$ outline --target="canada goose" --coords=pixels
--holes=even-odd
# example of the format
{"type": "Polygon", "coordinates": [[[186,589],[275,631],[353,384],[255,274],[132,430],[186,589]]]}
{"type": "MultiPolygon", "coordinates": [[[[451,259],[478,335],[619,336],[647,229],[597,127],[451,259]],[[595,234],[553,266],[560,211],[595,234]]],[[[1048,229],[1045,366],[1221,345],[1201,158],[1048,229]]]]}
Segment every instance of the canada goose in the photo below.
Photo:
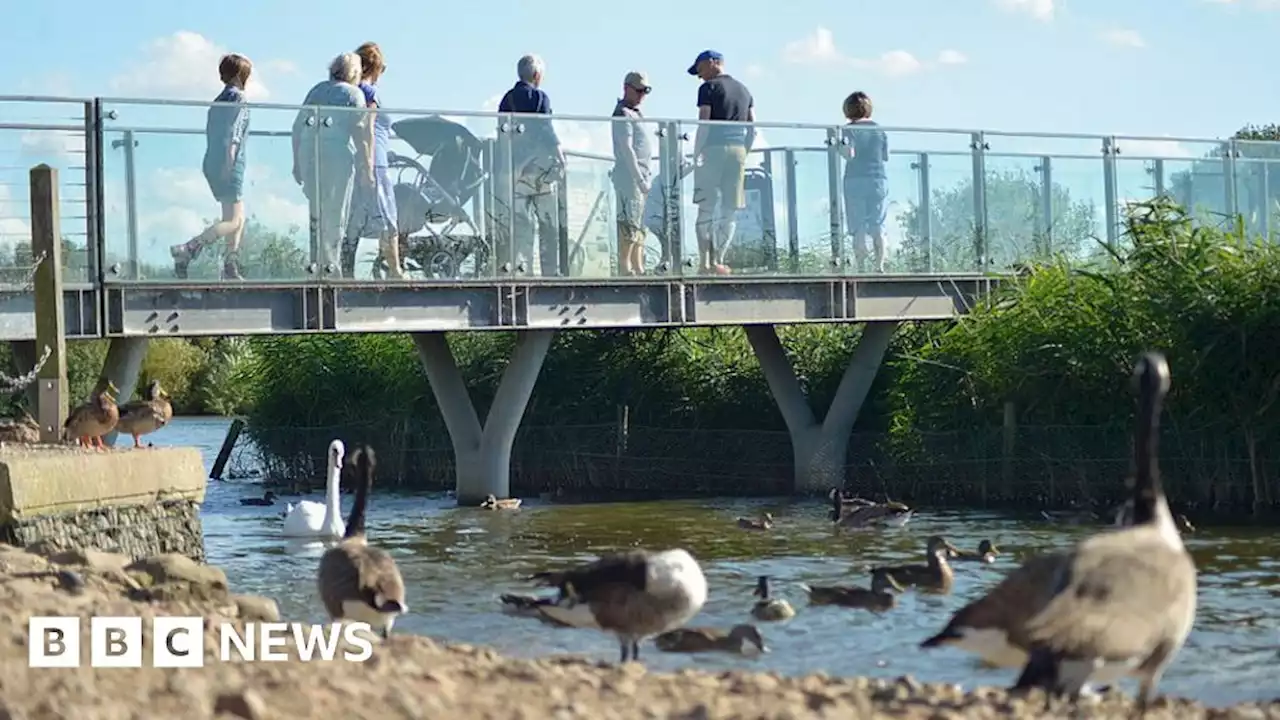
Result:
{"type": "Polygon", "coordinates": [[[949,557],[954,560],[967,561],[976,561],[986,563],[993,563],[1000,552],[993,543],[988,539],[982,539],[979,544],[976,553],[954,548],[949,552],[949,557]]]}
{"type": "Polygon", "coordinates": [[[519,509],[522,502],[520,498],[510,498],[498,499],[494,494],[489,494],[479,506],[481,509],[496,510],[512,510],[519,509]]]}
{"type": "Polygon", "coordinates": [[[1042,688],[1054,694],[1076,697],[1087,683],[1108,684],[1128,674],[1139,677],[1138,710],[1145,712],[1165,668],[1182,647],[1194,621],[1197,585],[1195,565],[1182,543],[1162,489],[1157,458],[1159,414],[1170,383],[1168,364],[1159,353],[1146,353],[1140,358],[1134,371],[1139,390],[1139,408],[1134,447],[1133,525],[1091,536],[1071,550],[1034,557],[1012,573],[984,597],[960,609],[941,632],[921,643],[923,647],[950,645],[973,652],[995,665],[1025,665],[1014,689],[1042,688]]]}
{"type": "Polygon", "coordinates": [[[539,596],[515,594],[501,594],[500,599],[503,613],[512,616],[534,618],[555,626],[568,627],[565,623],[556,620],[541,612],[540,607],[555,604],[560,600],[555,596],[539,596]]]}
{"type": "Polygon", "coordinates": [[[107,449],[102,438],[114,429],[119,419],[119,409],[114,396],[118,391],[111,380],[102,375],[94,388],[88,401],[74,408],[69,414],[63,425],[63,438],[76,440],[78,445],[103,450],[107,449]]]}
{"type": "Polygon", "coordinates": [[[273,491],[267,491],[262,498],[243,498],[239,501],[241,505],[248,506],[272,506],[277,496],[273,491]]]}
{"type": "Polygon", "coordinates": [[[769,598],[769,577],[763,575],[758,577],[757,584],[752,594],[760,599],[752,607],[751,612],[752,616],[761,621],[779,621],[789,619],[795,616],[795,612],[791,605],[784,599],[774,598],[769,598]]]}
{"type": "Polygon", "coordinates": [[[763,512],[758,519],[740,517],[736,520],[738,527],[750,530],[770,530],[773,526],[773,516],[768,512],[763,512]]]}
{"type": "Polygon", "coordinates": [[[164,391],[158,379],[152,379],[148,385],[144,394],[144,399],[129,402],[119,408],[119,417],[116,430],[132,436],[135,448],[142,448],[139,438],[167,425],[173,419],[173,410],[168,393],[164,391]]]}
{"type": "Polygon", "coordinates": [[[871,573],[887,573],[901,586],[912,586],[928,592],[947,593],[952,587],[954,576],[953,571],[946,558],[955,548],[942,537],[937,535],[927,538],[927,564],[923,565],[918,564],[875,567],[871,569],[871,573]]]}
{"type": "Polygon", "coordinates": [[[714,651],[747,654],[755,651],[763,653],[768,651],[761,634],[755,626],[748,624],[738,624],[728,632],[712,628],[680,628],[663,633],[655,637],[655,646],[665,652],[683,652],[692,653],[714,651]]]}
{"type": "MultiPolygon", "coordinates": [[[[1130,498],[1117,507],[1114,514],[1114,526],[1119,527],[1127,527],[1133,525],[1133,502],[1130,498]]],[[[1194,526],[1184,513],[1177,513],[1173,515],[1174,523],[1181,534],[1188,534],[1196,532],[1194,526]]],[[[1131,490],[1132,479],[1126,483],[1131,490]]]]}
{"type": "Polygon", "coordinates": [[[320,540],[337,540],[344,537],[345,529],[340,510],[339,495],[341,483],[341,474],[344,463],[345,445],[341,440],[335,439],[329,444],[325,502],[301,501],[296,505],[288,504],[285,511],[285,520],[282,533],[287,537],[313,538],[320,540]]]}
{"type": "Polygon", "coordinates": [[[843,607],[858,608],[876,611],[883,611],[893,608],[896,604],[896,595],[890,590],[902,593],[903,589],[891,574],[882,571],[873,573],[872,581],[870,590],[855,586],[818,586],[800,585],[808,592],[810,603],[814,605],[835,605],[843,607]]]}
{"type": "Polygon", "coordinates": [[[639,550],[604,556],[595,561],[566,571],[538,573],[530,579],[544,586],[557,587],[562,595],[556,604],[539,606],[539,611],[553,619],[574,627],[599,629],[617,635],[622,661],[638,660],[639,640],[682,626],[698,612],[708,598],[706,579],[697,561],[683,548],[658,552],[639,550]]]}
{"type": "Polygon", "coordinates": [[[910,519],[913,511],[904,504],[895,502],[864,504],[859,503],[855,504],[846,503],[841,495],[833,489],[829,496],[832,508],[828,515],[829,519],[838,527],[853,528],[864,528],[872,525],[879,524],[901,527],[910,519]]]}
{"type": "Polygon", "coordinates": [[[376,462],[372,448],[363,446],[354,451],[352,459],[356,476],[355,497],[343,540],[325,552],[320,561],[318,579],[321,598],[331,618],[336,621],[344,619],[367,623],[387,638],[397,617],[408,611],[403,580],[395,561],[386,551],[368,544],[366,536],[366,516],[368,497],[372,487],[376,462]]]}

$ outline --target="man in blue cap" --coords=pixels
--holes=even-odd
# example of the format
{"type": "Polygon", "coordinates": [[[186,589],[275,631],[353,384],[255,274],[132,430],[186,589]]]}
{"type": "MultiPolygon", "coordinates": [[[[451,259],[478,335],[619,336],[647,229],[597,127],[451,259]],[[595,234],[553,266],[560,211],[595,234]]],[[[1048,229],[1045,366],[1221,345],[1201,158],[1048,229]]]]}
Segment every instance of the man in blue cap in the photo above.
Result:
{"type": "Polygon", "coordinates": [[[702,78],[697,100],[700,121],[729,121],[743,124],[729,125],[699,123],[694,144],[694,203],[698,206],[695,230],[698,242],[700,271],[730,274],[723,262],[723,255],[736,230],[735,215],[745,205],[744,180],[746,156],[754,141],[755,133],[751,125],[755,120],[753,97],[746,86],[725,72],[723,55],[715,50],[703,50],[688,69],[689,74],[702,78]]]}

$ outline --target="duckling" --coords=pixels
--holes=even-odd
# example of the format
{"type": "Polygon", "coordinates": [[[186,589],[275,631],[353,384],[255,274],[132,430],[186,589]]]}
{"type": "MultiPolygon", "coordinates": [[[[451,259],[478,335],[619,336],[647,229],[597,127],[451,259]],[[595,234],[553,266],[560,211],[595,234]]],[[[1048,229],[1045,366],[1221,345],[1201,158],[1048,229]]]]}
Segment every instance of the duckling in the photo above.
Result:
{"type": "Polygon", "coordinates": [[[769,651],[760,632],[754,625],[740,623],[727,632],[712,628],[682,628],[669,631],[655,637],[655,644],[658,649],[667,652],[682,652],[693,653],[715,651],[743,654],[758,652],[763,653],[769,651]]]}
{"type": "Polygon", "coordinates": [[[801,586],[808,592],[811,605],[835,605],[843,607],[866,609],[879,612],[889,610],[896,605],[896,596],[894,592],[903,592],[903,588],[890,573],[881,571],[872,573],[872,581],[870,590],[855,586],[801,586]]]}
{"type": "Polygon", "coordinates": [[[163,389],[159,380],[153,379],[148,385],[143,400],[133,401],[121,406],[119,410],[119,419],[116,428],[119,432],[128,433],[133,437],[135,448],[142,448],[139,437],[152,432],[166,425],[172,420],[173,412],[169,394],[163,389]]]}
{"type": "Polygon", "coordinates": [[[952,569],[945,558],[955,548],[942,537],[936,535],[929,537],[927,546],[928,558],[926,565],[907,565],[878,567],[870,569],[873,575],[877,572],[884,572],[892,575],[899,585],[905,586],[910,585],[927,592],[948,593],[951,589],[954,577],[952,569]]]}
{"type": "Polygon", "coordinates": [[[243,498],[239,501],[241,505],[248,506],[272,506],[277,496],[273,491],[267,491],[262,498],[243,498]]]}
{"type": "Polygon", "coordinates": [[[396,619],[408,610],[403,579],[394,559],[386,551],[368,544],[366,533],[366,514],[368,498],[374,479],[375,457],[372,449],[365,445],[354,452],[351,459],[357,475],[355,498],[342,541],[325,552],[320,561],[318,577],[320,596],[332,620],[337,621],[346,619],[367,623],[384,638],[388,637],[396,619]]]}
{"type": "Polygon", "coordinates": [[[115,427],[119,419],[119,408],[114,397],[118,390],[110,380],[103,375],[98,381],[89,401],[78,406],[70,413],[64,424],[64,439],[76,439],[78,445],[103,450],[107,449],[101,438],[111,432],[115,427]]]}
{"type": "Polygon", "coordinates": [[[737,524],[739,528],[751,530],[770,530],[773,526],[773,517],[770,512],[765,512],[757,519],[742,517],[737,518],[737,524]]]}
{"type": "Polygon", "coordinates": [[[976,561],[984,563],[990,563],[994,562],[999,551],[989,539],[983,539],[979,544],[976,553],[953,548],[948,551],[950,558],[954,560],[971,561],[976,561]]]}
{"type": "Polygon", "coordinates": [[[763,575],[758,577],[758,582],[752,594],[760,598],[753,606],[751,610],[751,615],[760,621],[780,621],[789,619],[795,616],[795,612],[791,605],[784,599],[774,598],[769,598],[769,577],[763,575]]]}
{"type": "Polygon", "coordinates": [[[489,493],[479,506],[481,509],[496,510],[518,510],[522,502],[520,498],[513,498],[497,499],[495,495],[489,493]]]}

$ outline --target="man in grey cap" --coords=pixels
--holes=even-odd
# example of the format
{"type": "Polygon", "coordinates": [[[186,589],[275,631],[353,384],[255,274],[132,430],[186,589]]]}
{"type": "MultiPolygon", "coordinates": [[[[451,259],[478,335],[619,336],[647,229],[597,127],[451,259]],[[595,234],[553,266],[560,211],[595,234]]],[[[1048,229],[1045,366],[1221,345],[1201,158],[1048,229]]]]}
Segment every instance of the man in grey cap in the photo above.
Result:
{"type": "Polygon", "coordinates": [[[700,121],[715,120],[742,123],[737,125],[699,123],[694,144],[694,187],[693,202],[698,206],[695,232],[698,240],[700,273],[730,274],[729,268],[723,264],[723,257],[736,229],[735,214],[745,206],[744,177],[746,157],[753,144],[755,115],[753,98],[746,86],[725,72],[723,55],[716,50],[703,50],[688,69],[688,73],[703,80],[698,92],[697,103],[700,121]]]}
{"type": "Polygon", "coordinates": [[[652,89],[644,72],[633,71],[626,74],[623,84],[623,93],[613,110],[612,141],[615,164],[611,176],[617,196],[617,228],[619,247],[619,272],[623,275],[639,275],[644,272],[643,253],[645,230],[643,220],[645,201],[650,189],[653,177],[650,162],[653,152],[650,129],[642,122],[641,103],[652,89]]]}

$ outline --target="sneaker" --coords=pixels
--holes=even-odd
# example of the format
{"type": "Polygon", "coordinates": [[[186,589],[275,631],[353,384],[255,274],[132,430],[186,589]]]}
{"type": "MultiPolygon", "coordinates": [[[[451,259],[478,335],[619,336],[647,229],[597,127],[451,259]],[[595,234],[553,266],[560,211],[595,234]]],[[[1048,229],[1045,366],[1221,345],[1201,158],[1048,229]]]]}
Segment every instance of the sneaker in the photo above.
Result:
{"type": "Polygon", "coordinates": [[[197,259],[202,248],[199,244],[192,249],[187,242],[176,246],[171,246],[170,250],[174,265],[174,274],[179,279],[187,279],[189,267],[190,263],[197,259]]]}
{"type": "Polygon", "coordinates": [[[243,281],[244,279],[241,273],[237,255],[232,254],[228,254],[224,260],[222,272],[222,280],[243,281]]]}

